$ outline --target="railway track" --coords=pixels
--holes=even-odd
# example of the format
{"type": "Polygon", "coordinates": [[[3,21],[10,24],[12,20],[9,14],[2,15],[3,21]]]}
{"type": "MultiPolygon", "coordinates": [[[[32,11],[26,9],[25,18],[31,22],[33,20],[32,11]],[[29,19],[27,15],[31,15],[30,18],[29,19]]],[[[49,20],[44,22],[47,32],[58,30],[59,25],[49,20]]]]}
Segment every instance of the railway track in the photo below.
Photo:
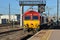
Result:
{"type": "Polygon", "coordinates": [[[24,29],[16,29],[18,30],[13,30],[2,32],[0,32],[0,40],[25,40],[32,36],[32,34],[31,36],[32,32],[28,33],[29,32],[24,33],[23,30],[24,29]]]}
{"type": "MultiPolygon", "coordinates": [[[[22,31],[22,29],[16,29],[18,30],[13,30],[2,32],[0,32],[0,40],[8,40],[6,39],[10,40],[7,38],[11,38],[9,39],[14,38],[12,37],[14,34],[15,38],[16,38],[15,34],[16,36],[19,32],[20,34],[21,35],[20,31],[21,33],[22,31]],[[9,37],[10,34],[11,37],[9,37]]],[[[12,40],[13,40],[14,39],[12,39],[12,40]]]]}
{"type": "Polygon", "coordinates": [[[0,24],[0,27],[7,26],[11,26],[13,24],[0,24]]]}
{"type": "Polygon", "coordinates": [[[11,34],[18,31],[23,30],[21,29],[16,29],[18,30],[13,30],[2,32],[0,32],[0,37],[4,36],[5,35],[11,34]]]}

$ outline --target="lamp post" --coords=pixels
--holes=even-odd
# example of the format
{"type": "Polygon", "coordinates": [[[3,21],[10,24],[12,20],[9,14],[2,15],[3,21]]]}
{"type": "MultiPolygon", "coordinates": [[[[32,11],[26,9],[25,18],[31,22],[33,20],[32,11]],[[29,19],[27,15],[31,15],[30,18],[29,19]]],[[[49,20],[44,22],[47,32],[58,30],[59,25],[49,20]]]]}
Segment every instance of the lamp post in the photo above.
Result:
{"type": "Polygon", "coordinates": [[[59,0],[57,0],[57,27],[58,25],[58,21],[59,9],[59,0]]]}
{"type": "Polygon", "coordinates": [[[10,2],[9,5],[9,24],[10,22],[10,12],[11,14],[10,9],[10,2]]]}

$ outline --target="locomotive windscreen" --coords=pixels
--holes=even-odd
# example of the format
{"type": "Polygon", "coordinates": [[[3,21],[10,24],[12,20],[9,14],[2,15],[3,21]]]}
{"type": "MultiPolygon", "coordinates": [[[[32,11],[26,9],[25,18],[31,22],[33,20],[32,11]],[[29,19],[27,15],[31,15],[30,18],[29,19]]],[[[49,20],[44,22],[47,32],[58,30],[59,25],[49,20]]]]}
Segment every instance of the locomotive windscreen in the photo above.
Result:
{"type": "Polygon", "coordinates": [[[32,16],[33,21],[34,20],[38,20],[38,16],[32,16]]]}
{"type": "Polygon", "coordinates": [[[30,16],[25,16],[25,20],[30,20],[30,16]]]}

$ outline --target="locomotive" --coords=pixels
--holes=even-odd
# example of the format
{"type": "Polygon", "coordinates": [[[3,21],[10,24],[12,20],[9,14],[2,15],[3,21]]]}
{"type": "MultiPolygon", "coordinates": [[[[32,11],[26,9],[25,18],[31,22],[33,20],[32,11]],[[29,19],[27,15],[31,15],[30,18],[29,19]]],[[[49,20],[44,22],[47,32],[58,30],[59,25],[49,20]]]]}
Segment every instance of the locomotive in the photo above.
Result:
{"type": "Polygon", "coordinates": [[[23,15],[23,26],[24,24],[23,28],[24,30],[28,30],[32,31],[30,30],[38,31],[40,28],[40,26],[43,21],[44,19],[43,15],[42,18],[41,17],[40,13],[32,10],[29,11],[25,12],[23,15]],[[42,20],[42,22],[41,22],[41,18],[42,20]]]}

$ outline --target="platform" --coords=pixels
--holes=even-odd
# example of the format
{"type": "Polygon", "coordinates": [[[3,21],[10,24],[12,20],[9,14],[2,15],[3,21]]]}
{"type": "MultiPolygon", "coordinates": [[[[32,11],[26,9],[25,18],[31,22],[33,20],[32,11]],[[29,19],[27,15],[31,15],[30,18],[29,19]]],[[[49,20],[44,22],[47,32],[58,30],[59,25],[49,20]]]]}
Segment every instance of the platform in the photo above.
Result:
{"type": "Polygon", "coordinates": [[[30,38],[27,40],[60,40],[60,30],[42,30],[40,31],[34,35],[30,38]]]}

